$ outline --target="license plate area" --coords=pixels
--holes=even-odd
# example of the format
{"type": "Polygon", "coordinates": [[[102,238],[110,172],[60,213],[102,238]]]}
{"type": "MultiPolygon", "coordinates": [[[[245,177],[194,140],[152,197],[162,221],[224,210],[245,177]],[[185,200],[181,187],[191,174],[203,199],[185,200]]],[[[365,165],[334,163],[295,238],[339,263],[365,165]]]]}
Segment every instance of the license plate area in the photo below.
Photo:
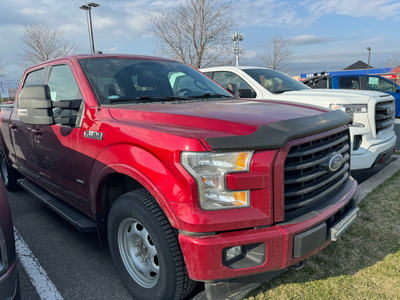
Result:
{"type": "Polygon", "coordinates": [[[327,222],[324,222],[310,229],[295,236],[293,242],[293,258],[298,258],[307,255],[313,251],[325,245],[328,240],[336,241],[356,219],[358,215],[359,209],[358,207],[351,207],[347,212],[340,216],[338,220],[331,225],[327,225],[327,222]]]}
{"type": "Polygon", "coordinates": [[[343,232],[345,232],[348,227],[357,219],[359,210],[361,210],[357,207],[350,209],[345,215],[344,215],[331,227],[330,228],[328,232],[328,238],[332,240],[333,241],[337,241],[337,239],[341,236],[343,232]]]}

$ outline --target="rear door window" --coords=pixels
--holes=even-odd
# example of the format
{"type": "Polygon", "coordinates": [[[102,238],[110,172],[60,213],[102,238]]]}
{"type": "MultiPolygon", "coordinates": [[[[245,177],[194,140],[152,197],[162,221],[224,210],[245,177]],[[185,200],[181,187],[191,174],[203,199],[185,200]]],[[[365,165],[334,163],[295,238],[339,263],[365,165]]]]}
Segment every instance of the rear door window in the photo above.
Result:
{"type": "Polygon", "coordinates": [[[43,68],[31,72],[27,74],[24,84],[24,86],[28,86],[33,85],[43,84],[44,80],[44,75],[45,73],[44,68],[43,68]]]}

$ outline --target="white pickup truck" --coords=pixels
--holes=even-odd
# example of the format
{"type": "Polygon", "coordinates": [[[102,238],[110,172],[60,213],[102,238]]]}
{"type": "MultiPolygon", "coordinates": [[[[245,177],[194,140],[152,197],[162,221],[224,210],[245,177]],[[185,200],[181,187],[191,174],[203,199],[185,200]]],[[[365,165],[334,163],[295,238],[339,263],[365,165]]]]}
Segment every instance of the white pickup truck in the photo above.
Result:
{"type": "Polygon", "coordinates": [[[356,170],[369,168],[388,159],[394,151],[396,140],[394,129],[395,109],[395,101],[393,97],[384,93],[371,91],[311,89],[300,82],[276,70],[260,67],[235,67],[227,66],[202,69],[200,70],[227,89],[229,84],[238,86],[239,97],[252,99],[288,101],[334,109],[340,109],[353,116],[353,121],[350,128],[351,138],[351,169],[356,170]]]}

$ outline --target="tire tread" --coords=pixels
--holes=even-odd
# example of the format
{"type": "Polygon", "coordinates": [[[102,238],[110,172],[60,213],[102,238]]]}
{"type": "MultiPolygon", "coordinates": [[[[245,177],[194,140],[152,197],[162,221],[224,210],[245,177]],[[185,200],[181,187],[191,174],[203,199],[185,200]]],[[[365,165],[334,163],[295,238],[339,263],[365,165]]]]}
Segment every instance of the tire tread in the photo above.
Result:
{"type": "Polygon", "coordinates": [[[177,300],[185,298],[188,294],[190,294],[195,287],[197,282],[190,279],[188,275],[183,256],[178,239],[178,231],[171,226],[166,216],[156,201],[146,189],[139,189],[123,195],[140,202],[151,212],[164,233],[166,238],[174,261],[176,277],[176,287],[175,294],[173,298],[177,300]]]}

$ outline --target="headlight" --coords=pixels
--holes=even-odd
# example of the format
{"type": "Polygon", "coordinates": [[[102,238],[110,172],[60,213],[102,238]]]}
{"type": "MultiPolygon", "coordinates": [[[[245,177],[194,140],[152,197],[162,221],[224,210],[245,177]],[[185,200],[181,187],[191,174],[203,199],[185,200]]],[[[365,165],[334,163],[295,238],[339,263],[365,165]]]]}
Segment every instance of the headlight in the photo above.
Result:
{"type": "Polygon", "coordinates": [[[338,109],[339,109],[351,115],[354,113],[367,113],[368,111],[368,106],[365,104],[330,104],[329,108],[337,110],[338,109]]]}
{"type": "Polygon", "coordinates": [[[215,210],[233,208],[246,207],[250,207],[250,191],[227,191],[226,186],[225,176],[229,173],[250,171],[250,162],[254,152],[232,152],[220,153],[198,152],[182,152],[181,157],[181,164],[191,175],[196,180],[199,193],[199,203],[200,207],[206,210],[215,210]]]}

